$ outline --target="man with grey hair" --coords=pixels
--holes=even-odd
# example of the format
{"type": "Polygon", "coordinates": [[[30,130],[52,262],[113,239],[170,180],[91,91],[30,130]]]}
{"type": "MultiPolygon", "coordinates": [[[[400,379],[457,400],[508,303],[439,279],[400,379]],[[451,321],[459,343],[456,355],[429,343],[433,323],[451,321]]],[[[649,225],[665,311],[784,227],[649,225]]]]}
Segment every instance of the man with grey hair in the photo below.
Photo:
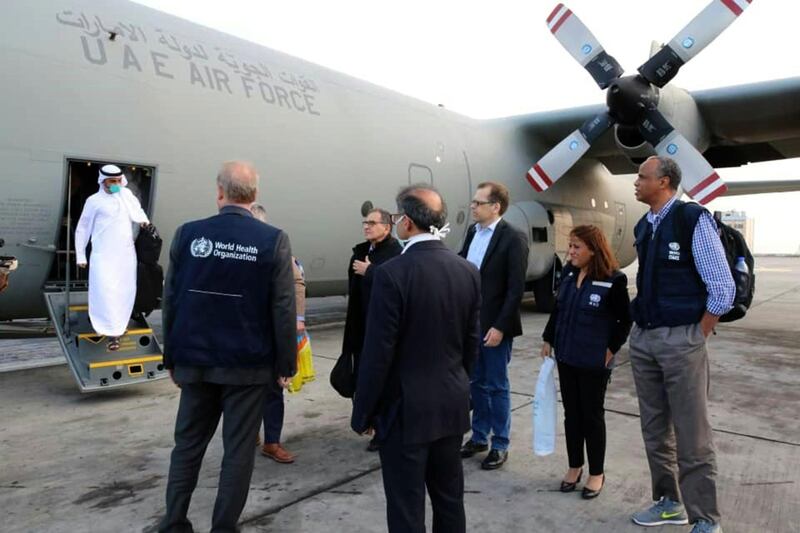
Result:
{"type": "Polygon", "coordinates": [[[296,370],[295,303],[289,239],[283,231],[255,219],[250,210],[258,189],[258,174],[251,164],[233,161],[224,164],[217,178],[217,203],[220,213],[207,219],[189,222],[178,228],[173,238],[163,304],[164,362],[181,393],[175,428],[175,446],[172,453],[166,495],[166,512],[158,530],[164,532],[193,531],[187,513],[206,448],[222,416],[224,452],[212,520],[212,531],[234,531],[248,494],[255,453],[253,445],[257,435],[267,382],[274,381],[285,388],[296,370]]]}
{"type": "Polygon", "coordinates": [[[428,185],[414,185],[402,190],[397,198],[398,214],[394,215],[398,237],[408,241],[401,255],[374,268],[374,280],[350,427],[360,434],[375,434],[379,442],[389,533],[425,531],[425,492],[429,494],[433,511],[433,531],[457,533],[466,531],[463,497],[463,469],[459,452],[462,436],[469,427],[469,372],[479,350],[480,277],[476,268],[446,247],[440,240],[447,232],[445,203],[437,191],[428,185]]]}
{"type": "MultiPolygon", "coordinates": [[[[374,273],[377,266],[401,254],[402,246],[391,234],[392,226],[390,212],[381,208],[372,208],[360,223],[365,240],[352,247],[352,254],[348,264],[348,293],[347,308],[340,361],[352,361],[352,382],[357,382],[357,377],[366,324],[369,312],[369,304],[374,273]]],[[[378,450],[378,442],[373,437],[367,446],[367,450],[373,452],[378,450]]],[[[332,372],[332,383],[336,383],[336,373],[332,372]]]]}
{"type": "Polygon", "coordinates": [[[653,506],[633,514],[632,520],[640,526],[694,523],[693,533],[721,533],[719,506],[717,500],[715,451],[707,404],[709,377],[707,341],[720,317],[732,307],[735,287],[713,217],[701,205],[679,201],[677,192],[682,172],[672,159],[652,156],[641,165],[635,184],[636,199],[651,207],[634,229],[639,265],[637,276],[637,295],[632,304],[632,315],[635,322],[630,337],[630,359],[639,402],[641,427],[651,474],[653,506]]]}

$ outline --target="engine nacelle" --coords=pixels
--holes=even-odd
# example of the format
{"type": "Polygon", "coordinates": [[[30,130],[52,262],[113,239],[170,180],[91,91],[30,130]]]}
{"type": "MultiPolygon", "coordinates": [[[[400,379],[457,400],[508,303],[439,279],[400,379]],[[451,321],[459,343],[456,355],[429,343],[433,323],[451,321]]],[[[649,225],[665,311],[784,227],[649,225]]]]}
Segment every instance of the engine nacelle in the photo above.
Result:
{"type": "MultiPolygon", "coordinates": [[[[682,89],[668,85],[660,91],[658,109],[679,132],[702,153],[709,147],[709,137],[707,129],[694,100],[689,93],[682,89]]],[[[636,167],[649,157],[656,154],[654,148],[644,140],[637,127],[617,124],[614,128],[614,137],[615,143],[619,149],[636,167]]]]}

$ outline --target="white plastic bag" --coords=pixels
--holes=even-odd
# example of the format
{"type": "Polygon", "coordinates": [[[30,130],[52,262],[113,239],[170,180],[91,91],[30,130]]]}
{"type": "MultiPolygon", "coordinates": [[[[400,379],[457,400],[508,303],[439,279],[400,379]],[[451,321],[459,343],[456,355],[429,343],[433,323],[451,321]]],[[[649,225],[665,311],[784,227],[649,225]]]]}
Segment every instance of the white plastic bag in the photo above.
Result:
{"type": "Polygon", "coordinates": [[[541,366],[537,382],[533,404],[533,448],[536,455],[545,456],[553,453],[555,449],[555,443],[557,419],[557,404],[555,378],[555,360],[551,357],[546,357],[541,366]]]}

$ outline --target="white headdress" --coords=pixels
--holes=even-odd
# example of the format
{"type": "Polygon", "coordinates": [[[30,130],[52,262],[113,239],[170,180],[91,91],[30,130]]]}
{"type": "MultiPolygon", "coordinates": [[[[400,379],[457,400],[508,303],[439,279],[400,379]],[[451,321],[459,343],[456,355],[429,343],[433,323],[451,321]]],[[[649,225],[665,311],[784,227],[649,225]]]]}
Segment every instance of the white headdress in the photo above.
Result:
{"type": "Polygon", "coordinates": [[[128,182],[124,174],[121,169],[117,166],[112,164],[108,164],[101,167],[98,176],[98,184],[102,186],[105,179],[112,178],[121,178],[121,183],[122,187],[127,186],[128,182]]]}

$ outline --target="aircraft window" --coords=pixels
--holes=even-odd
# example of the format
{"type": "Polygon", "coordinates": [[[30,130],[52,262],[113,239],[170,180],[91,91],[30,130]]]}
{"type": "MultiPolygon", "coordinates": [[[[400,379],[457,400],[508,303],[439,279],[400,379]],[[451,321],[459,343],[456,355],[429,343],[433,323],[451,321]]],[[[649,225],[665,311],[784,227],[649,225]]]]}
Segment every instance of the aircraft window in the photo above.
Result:
{"type": "Polygon", "coordinates": [[[610,208],[609,207],[608,201],[604,201],[604,208],[606,209],[610,208]]]}
{"type": "Polygon", "coordinates": [[[433,174],[431,169],[424,165],[420,165],[415,163],[411,163],[408,170],[409,180],[409,184],[424,182],[433,184],[433,174]]]}
{"type": "Polygon", "coordinates": [[[596,200],[593,198],[591,198],[591,204],[592,208],[595,208],[596,206],[596,200]]]}
{"type": "Polygon", "coordinates": [[[532,227],[531,232],[532,242],[536,243],[540,243],[547,242],[548,238],[547,237],[547,227],[532,227]]]}
{"type": "Polygon", "coordinates": [[[465,212],[462,210],[458,212],[457,218],[456,220],[458,225],[464,224],[463,223],[466,217],[465,212]]]}

